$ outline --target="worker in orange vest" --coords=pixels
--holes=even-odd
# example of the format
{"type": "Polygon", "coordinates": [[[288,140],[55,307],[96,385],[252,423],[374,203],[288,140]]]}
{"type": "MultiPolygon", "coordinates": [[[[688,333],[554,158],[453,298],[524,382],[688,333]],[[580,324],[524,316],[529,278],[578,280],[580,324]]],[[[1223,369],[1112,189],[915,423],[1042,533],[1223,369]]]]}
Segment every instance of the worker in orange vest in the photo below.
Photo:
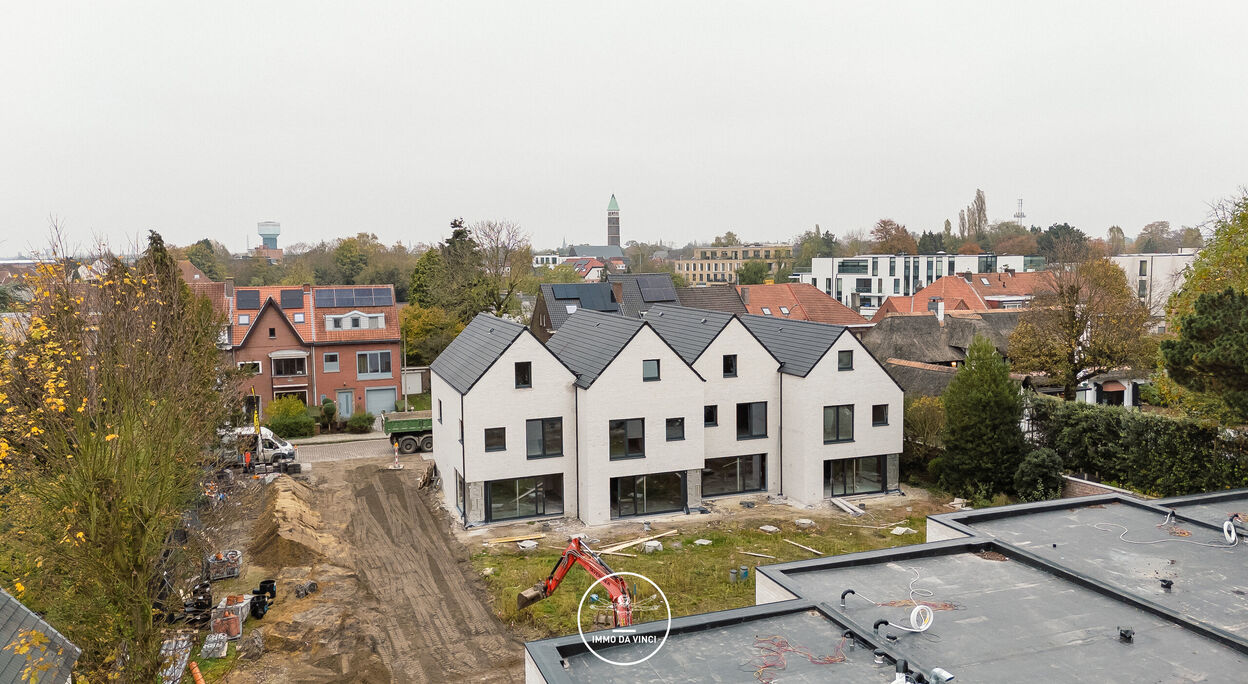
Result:
{"type": "Polygon", "coordinates": [[[251,473],[251,463],[252,457],[250,451],[246,451],[244,455],[244,473],[251,473]]]}

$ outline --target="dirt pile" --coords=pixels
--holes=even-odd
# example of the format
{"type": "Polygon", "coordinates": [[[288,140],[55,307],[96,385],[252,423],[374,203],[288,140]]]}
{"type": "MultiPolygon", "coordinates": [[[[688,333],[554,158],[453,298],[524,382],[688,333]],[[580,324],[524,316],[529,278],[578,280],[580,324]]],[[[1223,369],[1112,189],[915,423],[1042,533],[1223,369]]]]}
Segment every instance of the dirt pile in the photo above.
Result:
{"type": "Polygon", "coordinates": [[[320,516],[313,508],[314,494],[308,486],[285,475],[281,475],[266,489],[264,503],[252,535],[253,541],[248,551],[253,562],[272,568],[311,565],[325,556],[324,539],[318,531],[321,524],[320,516]]]}

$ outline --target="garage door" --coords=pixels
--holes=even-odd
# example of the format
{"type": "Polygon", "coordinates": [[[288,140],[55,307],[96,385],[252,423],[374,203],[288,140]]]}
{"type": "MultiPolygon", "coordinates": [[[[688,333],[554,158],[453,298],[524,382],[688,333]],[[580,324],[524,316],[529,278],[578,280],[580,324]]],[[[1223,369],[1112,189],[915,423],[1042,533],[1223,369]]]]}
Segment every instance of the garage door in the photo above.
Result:
{"type": "Polygon", "coordinates": [[[365,389],[365,397],[366,411],[376,416],[380,416],[383,412],[394,412],[397,398],[396,390],[393,388],[377,388],[375,389],[365,389]]]}

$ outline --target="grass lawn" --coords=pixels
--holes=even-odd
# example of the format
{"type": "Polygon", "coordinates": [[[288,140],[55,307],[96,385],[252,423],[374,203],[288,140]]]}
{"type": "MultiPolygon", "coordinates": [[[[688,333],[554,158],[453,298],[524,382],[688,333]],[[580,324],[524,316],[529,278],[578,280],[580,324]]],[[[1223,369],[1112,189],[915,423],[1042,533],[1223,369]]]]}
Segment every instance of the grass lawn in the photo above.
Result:
{"type": "MultiPolygon", "coordinates": [[[[675,524],[656,524],[654,534],[677,528],[682,533],[661,539],[663,550],[652,554],[641,553],[641,545],[623,551],[637,554],[636,558],[606,555],[602,559],[615,571],[637,572],[656,582],[668,599],[674,617],[754,605],[754,575],[756,566],[817,557],[780,539],[788,539],[831,555],[900,546],[924,540],[925,514],[914,511],[903,524],[921,532],[908,535],[892,535],[889,530],[842,526],[827,518],[816,519],[816,528],[799,530],[792,521],[796,514],[786,518],[744,517],[697,523],[692,519],[675,524]],[[729,569],[748,565],[751,578],[742,584],[729,582],[729,569]],[[781,528],[781,532],[769,535],[757,529],[766,523],[781,528]],[[773,555],[776,560],[747,556],[743,551],[773,555]],[[694,545],[696,539],[712,540],[709,546],[694,545]]],[[[520,612],[516,605],[517,593],[547,578],[567,541],[559,534],[548,534],[534,551],[521,553],[514,544],[502,544],[474,554],[471,560],[478,573],[494,568],[484,579],[499,617],[527,639],[576,633],[577,606],[593,579],[580,567],[571,569],[556,593],[520,612]]],[[[649,535],[635,534],[591,545],[596,548],[649,535]]],[[[666,613],[636,615],[637,622],[666,618],[666,613]]],[[[859,524],[860,519],[837,518],[847,524],[859,524]]],[[[594,592],[606,596],[599,586],[594,592]]],[[[903,519],[901,514],[888,522],[903,519]]]]}
{"type": "MultiPolygon", "coordinates": [[[[415,395],[408,395],[407,400],[407,408],[399,410],[414,411],[431,410],[431,394],[427,392],[426,393],[415,395]]],[[[403,402],[402,397],[396,402],[396,406],[402,406],[403,402]]]]}

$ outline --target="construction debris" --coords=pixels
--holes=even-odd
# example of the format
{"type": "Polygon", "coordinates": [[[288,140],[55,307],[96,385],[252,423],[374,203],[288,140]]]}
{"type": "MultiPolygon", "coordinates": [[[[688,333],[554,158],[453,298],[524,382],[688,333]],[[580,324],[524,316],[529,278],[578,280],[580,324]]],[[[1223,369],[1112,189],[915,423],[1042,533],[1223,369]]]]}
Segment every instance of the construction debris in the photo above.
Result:
{"type": "Polygon", "coordinates": [[[527,540],[522,540],[517,543],[518,548],[523,551],[528,551],[536,549],[538,545],[537,541],[530,539],[525,539],[527,540]]]}
{"type": "Polygon", "coordinates": [[[755,557],[758,557],[770,559],[776,559],[777,557],[770,555],[745,551],[742,551],[743,554],[755,557]]]}
{"type": "Polygon", "coordinates": [[[634,554],[619,552],[610,552],[604,551],[602,552],[598,552],[602,555],[623,556],[623,557],[636,558],[638,555],[634,554]]]}
{"type": "Polygon", "coordinates": [[[264,646],[263,631],[260,627],[249,631],[247,637],[241,640],[237,647],[238,657],[243,660],[252,659],[258,659],[264,652],[264,646]]]}
{"type": "Polygon", "coordinates": [[[823,555],[823,553],[817,550],[799,543],[791,541],[786,539],[781,540],[785,542],[797,547],[818,555],[823,555]]]}
{"type": "Polygon", "coordinates": [[[678,530],[672,530],[660,534],[614,545],[601,550],[598,553],[618,551],[649,541],[676,534],[678,534],[678,530]]]}
{"type": "Polygon", "coordinates": [[[178,684],[181,680],[189,659],[193,641],[193,632],[180,632],[175,636],[162,642],[160,650],[160,659],[161,665],[160,676],[164,684],[178,684]]]}
{"type": "Polygon", "coordinates": [[[230,549],[205,556],[203,571],[209,581],[215,581],[223,579],[238,577],[240,573],[242,558],[242,551],[230,549]]]}
{"type": "Polygon", "coordinates": [[[712,544],[712,541],[707,539],[696,539],[693,543],[700,546],[707,546],[712,544]]]}
{"type": "Polygon", "coordinates": [[[504,543],[516,542],[532,540],[544,538],[546,535],[542,533],[491,539],[483,541],[483,545],[488,545],[504,543]]]}
{"type": "Polygon", "coordinates": [[[916,534],[918,531],[908,527],[903,526],[894,527],[891,531],[892,535],[916,534]]]}
{"type": "Polygon", "coordinates": [[[795,523],[798,528],[805,529],[809,528],[814,527],[814,521],[810,519],[803,518],[795,519],[795,523]]]}
{"type": "Polygon", "coordinates": [[[214,634],[208,635],[205,639],[200,651],[199,657],[209,659],[223,658],[227,655],[228,645],[227,637],[223,634],[214,634]]]}
{"type": "Polygon", "coordinates": [[[863,511],[859,508],[850,504],[839,497],[834,497],[829,500],[837,507],[855,517],[863,515],[863,511]]]}
{"type": "Polygon", "coordinates": [[[777,526],[769,525],[763,525],[758,528],[759,530],[769,534],[773,534],[779,532],[780,530],[777,526]]]}
{"type": "Polygon", "coordinates": [[[656,540],[652,540],[644,543],[643,548],[644,553],[654,553],[663,549],[662,543],[656,540]]]}
{"type": "Polygon", "coordinates": [[[297,598],[303,598],[319,590],[319,586],[316,581],[310,579],[309,581],[295,585],[294,592],[297,598]]]}

